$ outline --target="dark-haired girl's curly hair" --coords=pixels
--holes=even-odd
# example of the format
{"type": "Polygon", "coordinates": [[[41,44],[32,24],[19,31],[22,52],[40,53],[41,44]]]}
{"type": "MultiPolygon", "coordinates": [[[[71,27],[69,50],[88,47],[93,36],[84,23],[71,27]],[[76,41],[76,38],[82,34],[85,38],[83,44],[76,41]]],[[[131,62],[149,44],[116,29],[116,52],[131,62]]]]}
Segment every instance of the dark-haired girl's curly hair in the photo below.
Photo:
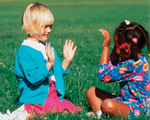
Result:
{"type": "Polygon", "coordinates": [[[138,59],[138,52],[140,52],[143,47],[147,44],[148,52],[150,55],[150,42],[149,35],[146,29],[144,29],[144,27],[134,22],[132,22],[125,20],[125,21],[121,23],[118,27],[115,32],[115,35],[118,35],[118,44],[121,45],[125,43],[131,43],[131,54],[134,60],[137,61],[138,59]],[[136,38],[137,42],[133,41],[134,38],[135,40],[136,38]]]}

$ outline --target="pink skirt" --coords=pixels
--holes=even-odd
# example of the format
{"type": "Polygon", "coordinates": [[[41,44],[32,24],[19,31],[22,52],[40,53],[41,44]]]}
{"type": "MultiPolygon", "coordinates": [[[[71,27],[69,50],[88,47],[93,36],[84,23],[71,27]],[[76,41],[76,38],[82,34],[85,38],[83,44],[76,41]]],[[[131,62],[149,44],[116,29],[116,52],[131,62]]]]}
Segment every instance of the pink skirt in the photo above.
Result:
{"type": "Polygon", "coordinates": [[[24,104],[25,108],[25,109],[29,114],[38,115],[45,115],[46,113],[55,112],[53,113],[61,112],[65,110],[66,110],[72,113],[77,113],[78,111],[82,111],[82,108],[78,106],[76,106],[69,101],[65,99],[61,102],[59,97],[58,97],[55,85],[55,83],[51,83],[49,86],[49,93],[47,97],[44,105],[32,104],[24,104]]]}

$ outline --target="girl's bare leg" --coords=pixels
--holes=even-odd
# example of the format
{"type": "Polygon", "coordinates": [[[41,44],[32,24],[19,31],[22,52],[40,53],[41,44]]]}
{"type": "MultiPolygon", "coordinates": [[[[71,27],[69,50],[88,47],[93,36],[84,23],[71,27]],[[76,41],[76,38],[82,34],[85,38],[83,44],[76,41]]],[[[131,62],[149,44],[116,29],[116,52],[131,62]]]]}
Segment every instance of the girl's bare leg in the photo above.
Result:
{"type": "Polygon", "coordinates": [[[104,102],[102,101],[108,98],[112,98],[114,96],[100,89],[95,87],[90,87],[92,88],[88,89],[87,94],[87,99],[91,107],[92,108],[93,108],[96,113],[97,111],[101,110],[101,106],[100,108],[102,102],[104,102]]]}
{"type": "Polygon", "coordinates": [[[129,106],[127,104],[111,99],[108,99],[104,100],[101,104],[101,109],[103,113],[108,113],[112,116],[125,117],[127,117],[129,113],[129,106]]]}
{"type": "Polygon", "coordinates": [[[127,105],[123,103],[112,99],[110,99],[114,96],[100,89],[95,87],[91,87],[87,92],[87,98],[90,105],[94,110],[96,112],[101,110],[104,113],[108,113],[112,116],[122,116],[127,117],[129,113],[129,109],[128,105],[127,105]]]}

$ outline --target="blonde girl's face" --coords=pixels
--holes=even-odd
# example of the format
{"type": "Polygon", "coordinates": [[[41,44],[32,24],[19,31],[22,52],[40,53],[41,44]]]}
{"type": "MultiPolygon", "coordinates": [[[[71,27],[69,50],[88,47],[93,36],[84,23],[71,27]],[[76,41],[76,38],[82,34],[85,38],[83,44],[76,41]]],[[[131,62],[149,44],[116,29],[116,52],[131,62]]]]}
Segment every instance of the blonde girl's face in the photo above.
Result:
{"type": "Polygon", "coordinates": [[[42,26],[40,31],[39,35],[36,36],[36,39],[39,41],[46,41],[48,39],[49,35],[52,30],[52,25],[45,25],[47,26],[42,26]]]}

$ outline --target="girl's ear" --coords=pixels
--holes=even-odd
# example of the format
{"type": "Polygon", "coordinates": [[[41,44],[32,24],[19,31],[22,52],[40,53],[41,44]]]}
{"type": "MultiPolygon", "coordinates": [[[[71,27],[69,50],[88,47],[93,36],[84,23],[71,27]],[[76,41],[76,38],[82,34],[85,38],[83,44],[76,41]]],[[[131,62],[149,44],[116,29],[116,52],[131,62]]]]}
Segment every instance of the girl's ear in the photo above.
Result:
{"type": "Polygon", "coordinates": [[[130,45],[128,43],[125,48],[126,55],[127,54],[129,54],[130,49],[130,45]]]}

